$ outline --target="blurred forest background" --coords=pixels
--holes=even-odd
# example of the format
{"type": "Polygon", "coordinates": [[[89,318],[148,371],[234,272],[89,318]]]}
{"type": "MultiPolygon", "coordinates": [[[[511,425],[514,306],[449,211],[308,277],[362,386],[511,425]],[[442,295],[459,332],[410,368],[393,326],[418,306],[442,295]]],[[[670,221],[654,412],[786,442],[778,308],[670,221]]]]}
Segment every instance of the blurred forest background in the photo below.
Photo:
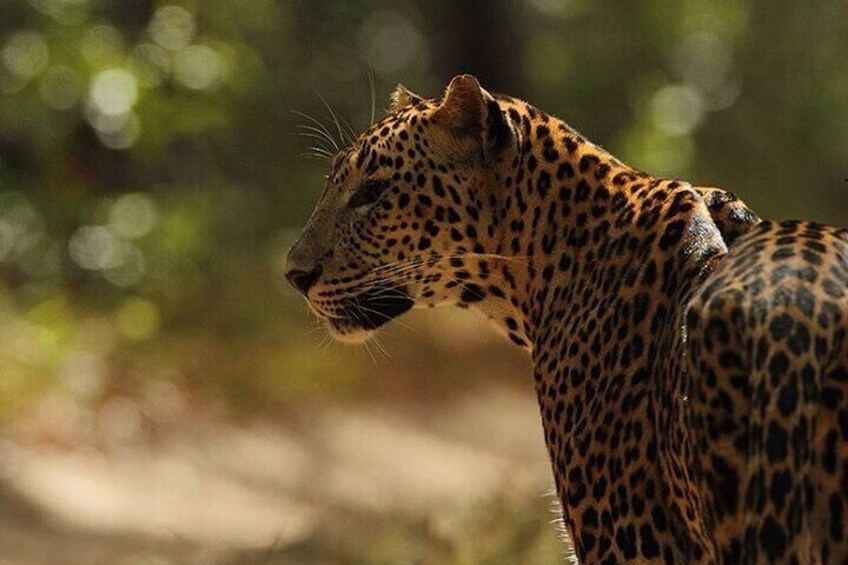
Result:
{"type": "Polygon", "coordinates": [[[652,173],[733,190],[765,217],[802,218],[848,226],[848,4],[843,0],[648,0],[639,3],[608,0],[248,0],[1,0],[0,5],[0,328],[0,563],[398,563],[553,563],[564,556],[544,494],[550,482],[526,360],[469,315],[447,312],[413,314],[386,332],[380,347],[354,349],[330,344],[282,279],[284,254],[320,193],[327,164],[302,157],[310,140],[297,134],[308,121],[294,110],[330,122],[320,95],[357,130],[367,125],[371,110],[370,66],[380,109],[399,80],[422,95],[438,95],[454,74],[474,72],[488,90],[517,95],[560,117],[631,164],[652,173]]]}

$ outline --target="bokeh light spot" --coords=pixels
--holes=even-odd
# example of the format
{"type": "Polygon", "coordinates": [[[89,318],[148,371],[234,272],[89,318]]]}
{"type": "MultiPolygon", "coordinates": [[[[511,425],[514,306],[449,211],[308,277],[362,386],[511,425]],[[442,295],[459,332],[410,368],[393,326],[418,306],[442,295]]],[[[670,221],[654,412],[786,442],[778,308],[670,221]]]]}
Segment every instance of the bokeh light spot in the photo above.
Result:
{"type": "Polygon", "coordinates": [[[56,353],[57,335],[49,328],[39,324],[34,324],[21,319],[9,330],[9,337],[12,351],[21,362],[35,366],[46,366],[52,361],[56,353]]]}
{"type": "Polygon", "coordinates": [[[686,85],[670,85],[657,90],[651,102],[652,118],[657,129],[670,136],[683,136],[691,133],[701,124],[704,114],[703,102],[699,93],[691,87],[686,85]]]}
{"type": "Polygon", "coordinates": [[[116,312],[116,328],[121,335],[133,340],[144,340],[153,337],[159,329],[160,319],[159,307],[153,301],[138,297],[133,297],[126,299],[116,312]]]}
{"type": "Polygon", "coordinates": [[[707,32],[688,34],[683,40],[675,53],[674,62],[677,71],[686,82],[702,89],[713,89],[722,85],[725,81],[731,67],[732,57],[730,45],[727,40],[715,34],[707,32]]]}
{"type": "Polygon", "coordinates": [[[627,160],[635,163],[643,170],[649,170],[660,176],[678,178],[685,175],[694,158],[695,144],[692,136],[682,136],[672,137],[654,129],[648,128],[633,128],[625,138],[623,154],[627,160]]]}
{"type": "Polygon", "coordinates": [[[151,42],[146,42],[139,45],[133,50],[130,60],[130,66],[141,84],[147,88],[153,88],[159,85],[169,75],[171,68],[171,61],[169,52],[164,49],[159,45],[151,42]]]}
{"type": "Polygon", "coordinates": [[[182,84],[191,89],[200,90],[207,89],[220,83],[228,71],[227,63],[222,55],[210,47],[203,45],[192,45],[176,53],[173,60],[175,78],[182,84]]]}
{"type": "Polygon", "coordinates": [[[121,68],[115,68],[100,72],[92,81],[89,96],[91,103],[98,112],[105,115],[127,114],[134,106],[138,100],[139,93],[137,80],[131,72],[121,68]]]}
{"type": "Polygon", "coordinates": [[[158,220],[158,209],[152,198],[147,194],[139,192],[124,194],[116,200],[109,210],[109,218],[110,226],[119,234],[130,239],[138,238],[148,234],[155,226],[158,220]]]}
{"type": "Polygon", "coordinates": [[[108,373],[106,364],[102,356],[95,352],[82,349],[74,352],[64,362],[57,373],[66,390],[78,397],[85,399],[92,398],[100,392],[108,373]]]}
{"type": "Polygon", "coordinates": [[[127,149],[133,146],[140,136],[142,128],[141,121],[135,112],[131,112],[115,116],[105,116],[100,119],[95,121],[95,127],[98,139],[107,147],[111,149],[120,150],[127,149]]]}
{"type": "Polygon", "coordinates": [[[122,242],[110,228],[103,226],[85,226],[78,229],[72,236],[69,242],[69,252],[72,259],[81,267],[88,270],[99,270],[115,268],[123,264],[125,257],[122,242]]]}
{"type": "Polygon", "coordinates": [[[125,243],[122,247],[123,260],[122,264],[117,267],[109,269],[103,271],[103,276],[111,283],[119,287],[129,287],[139,282],[146,273],[146,262],[145,257],[141,250],[131,244],[125,243]]]}
{"type": "Polygon", "coordinates": [[[49,51],[47,43],[43,35],[34,31],[21,31],[12,35],[7,41],[0,53],[4,67],[13,74],[22,79],[29,79],[41,73],[47,65],[49,58],[49,51]]]}
{"type": "Polygon", "coordinates": [[[99,69],[119,65],[123,62],[125,46],[123,36],[117,28],[109,25],[99,25],[93,27],[86,32],[80,43],[80,51],[86,63],[94,69],[99,69]]]}
{"type": "Polygon", "coordinates": [[[377,12],[370,16],[362,26],[360,33],[368,59],[376,70],[382,73],[389,73],[401,70],[422,54],[425,44],[419,30],[404,16],[395,12],[377,12]]]}
{"type": "Polygon", "coordinates": [[[195,24],[192,14],[183,7],[174,5],[168,5],[160,8],[156,11],[149,25],[149,32],[154,41],[164,48],[172,50],[178,50],[187,46],[193,38],[195,33],[195,24]]]}
{"type": "Polygon", "coordinates": [[[89,0],[30,0],[30,4],[38,11],[53,18],[62,25],[77,25],[85,21],[88,14],[88,8],[89,0]]]}

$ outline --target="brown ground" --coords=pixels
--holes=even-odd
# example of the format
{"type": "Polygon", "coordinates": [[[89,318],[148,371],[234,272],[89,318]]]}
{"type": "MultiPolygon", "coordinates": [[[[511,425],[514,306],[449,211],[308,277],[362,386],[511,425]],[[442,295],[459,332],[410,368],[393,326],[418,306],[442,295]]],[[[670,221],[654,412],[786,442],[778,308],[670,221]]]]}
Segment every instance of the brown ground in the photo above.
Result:
{"type": "Polygon", "coordinates": [[[39,447],[12,441],[0,442],[0,564],[248,563],[437,562],[476,563],[489,551],[498,563],[514,550],[518,560],[530,563],[556,560],[563,554],[543,495],[550,487],[550,478],[533,391],[482,385],[479,389],[440,404],[437,410],[427,406],[357,406],[301,415],[286,424],[257,421],[241,426],[205,422],[155,441],[112,449],[39,447]]]}

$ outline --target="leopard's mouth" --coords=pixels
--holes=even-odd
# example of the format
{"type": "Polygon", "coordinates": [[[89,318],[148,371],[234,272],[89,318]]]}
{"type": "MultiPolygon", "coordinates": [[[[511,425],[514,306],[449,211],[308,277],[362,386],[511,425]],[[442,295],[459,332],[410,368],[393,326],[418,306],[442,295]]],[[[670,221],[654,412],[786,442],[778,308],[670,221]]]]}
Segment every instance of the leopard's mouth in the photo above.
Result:
{"type": "Polygon", "coordinates": [[[414,302],[404,287],[390,287],[381,285],[354,296],[344,298],[334,309],[333,315],[324,315],[333,336],[342,341],[353,342],[363,341],[379,328],[394,319],[410,310],[414,306],[414,302]]]}

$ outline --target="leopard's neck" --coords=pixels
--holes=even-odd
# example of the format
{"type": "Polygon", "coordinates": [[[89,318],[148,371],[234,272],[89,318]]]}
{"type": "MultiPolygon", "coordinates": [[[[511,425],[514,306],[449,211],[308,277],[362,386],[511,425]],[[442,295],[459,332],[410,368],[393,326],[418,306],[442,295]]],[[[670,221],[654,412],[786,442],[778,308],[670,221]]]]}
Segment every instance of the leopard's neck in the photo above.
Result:
{"type": "MultiPolygon", "coordinates": [[[[512,166],[498,176],[500,202],[493,218],[498,234],[488,244],[493,255],[507,257],[490,267],[490,282],[504,294],[501,300],[486,300],[479,305],[517,343],[532,351],[535,385],[565,521],[579,555],[592,557],[593,543],[603,533],[610,535],[632,523],[615,511],[604,520],[599,517],[611,508],[632,508],[664,514],[670,525],[667,536],[689,535],[693,554],[676,556],[683,561],[710,551],[700,513],[684,507],[677,495],[692,467],[687,450],[684,370],[674,358],[682,360],[682,315],[688,296],[710,264],[728,250],[699,193],[685,182],[654,178],[629,167],[558,120],[518,101],[501,101],[502,106],[520,125],[522,147],[512,166]],[[626,476],[639,478],[639,484],[617,485],[626,476]],[[654,414],[651,425],[643,425],[645,413],[654,414]],[[621,476],[613,479],[610,465],[616,466],[621,476]]],[[[681,544],[659,539],[658,546],[679,548],[681,544]]]]}
{"type": "MultiPolygon", "coordinates": [[[[666,192],[681,188],[685,183],[657,179],[628,166],[600,147],[590,142],[564,122],[516,99],[506,99],[499,102],[520,130],[520,146],[510,163],[495,173],[491,191],[499,196],[489,221],[495,225],[495,234],[483,243],[488,253],[505,259],[491,262],[492,277],[506,294],[505,302],[488,301],[480,306],[516,343],[530,350],[535,348],[543,324],[544,310],[553,297],[551,293],[557,288],[572,290],[567,299],[574,300],[595,290],[588,286],[586,267],[611,260],[613,252],[606,247],[612,233],[628,231],[639,211],[629,205],[642,194],[658,192],[663,184],[666,192]]],[[[615,281],[598,272],[604,292],[609,295],[615,281]]],[[[624,257],[620,250],[615,250],[617,258],[624,257]]],[[[563,295],[553,301],[562,302],[563,295]]]]}

